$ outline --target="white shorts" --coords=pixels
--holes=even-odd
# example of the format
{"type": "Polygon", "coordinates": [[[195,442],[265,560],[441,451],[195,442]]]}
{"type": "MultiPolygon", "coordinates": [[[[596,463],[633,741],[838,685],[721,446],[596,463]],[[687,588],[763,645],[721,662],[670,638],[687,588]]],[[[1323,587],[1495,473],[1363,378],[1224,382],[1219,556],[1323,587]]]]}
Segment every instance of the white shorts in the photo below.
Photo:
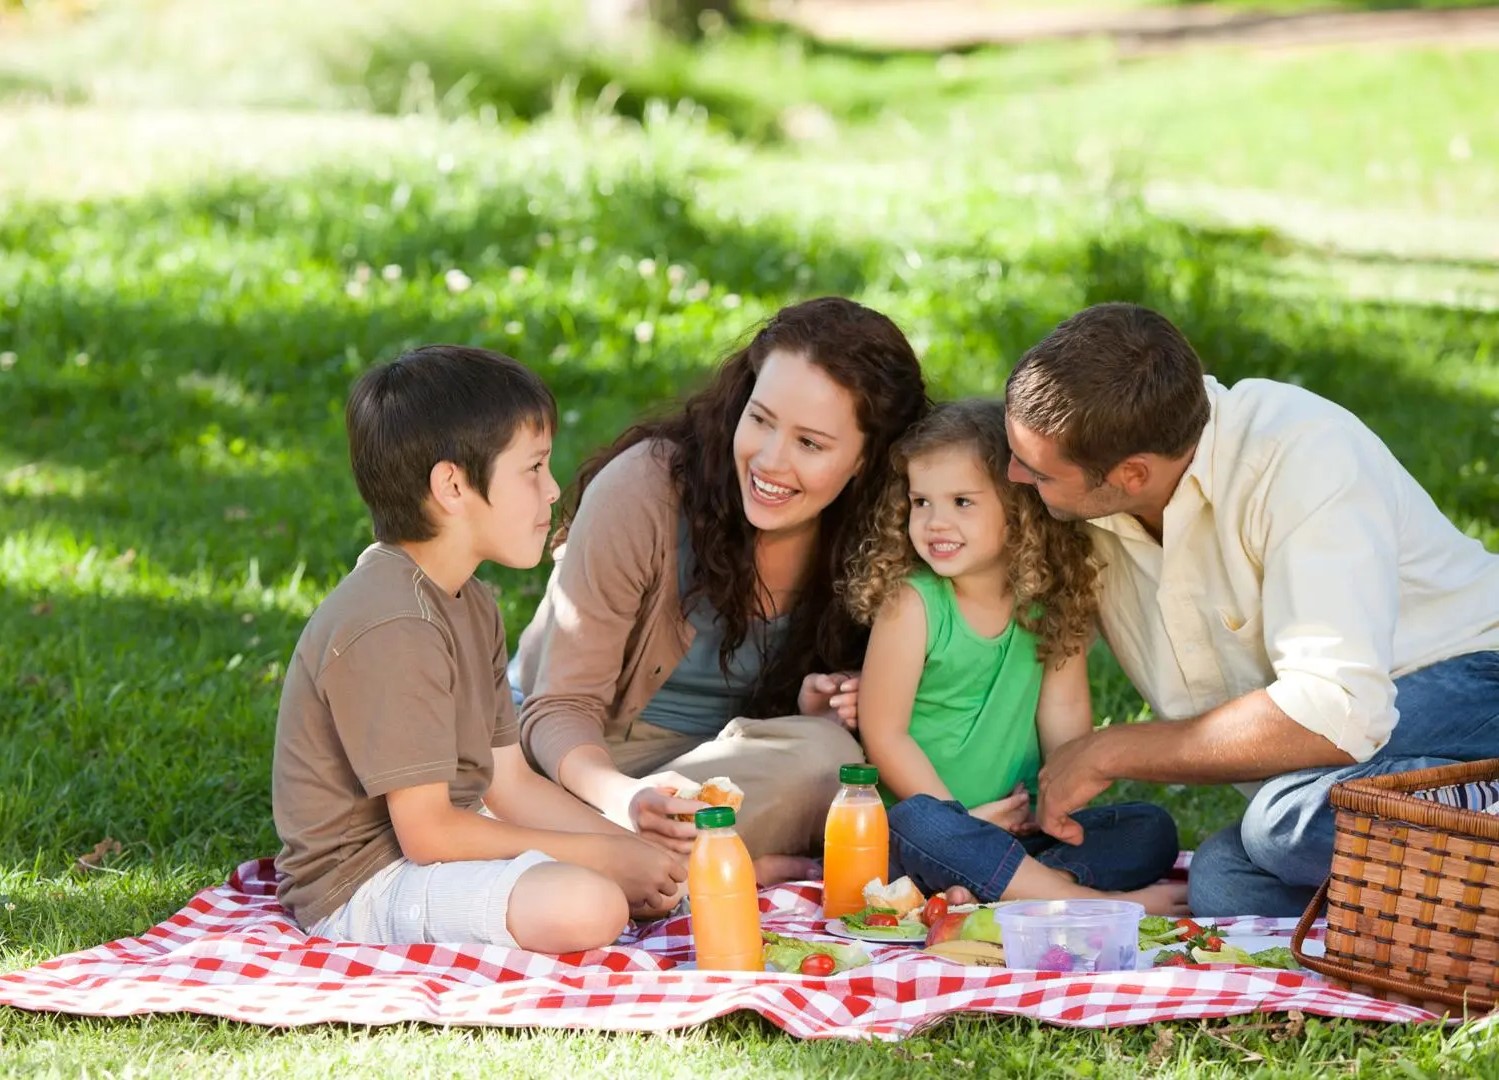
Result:
{"type": "Polygon", "coordinates": [[[419,865],[401,857],[362,884],[345,904],[308,929],[311,935],[337,940],[376,944],[475,943],[517,947],[507,925],[508,903],[515,884],[526,870],[553,859],[539,851],[529,850],[510,860],[465,861],[419,865]]]}

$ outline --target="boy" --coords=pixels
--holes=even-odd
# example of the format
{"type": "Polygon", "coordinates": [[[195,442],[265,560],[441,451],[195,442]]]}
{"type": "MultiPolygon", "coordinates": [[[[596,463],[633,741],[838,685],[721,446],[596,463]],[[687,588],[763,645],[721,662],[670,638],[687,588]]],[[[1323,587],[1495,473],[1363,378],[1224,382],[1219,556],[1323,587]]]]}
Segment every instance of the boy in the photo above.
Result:
{"type": "Polygon", "coordinates": [[[540,378],[512,359],[475,348],[427,345],[366,373],[355,384],[345,410],[352,468],[378,540],[311,616],[289,665],[278,716],[272,780],[273,813],[281,840],[279,898],[311,935],[378,943],[479,942],[559,953],[607,945],[619,935],[631,913],[660,914],[672,908],[685,875],[685,861],[624,831],[529,768],[518,745],[501,618],[493,594],[472,575],[483,560],[525,569],[539,563],[559,489],[548,469],[556,405],[540,378]]]}

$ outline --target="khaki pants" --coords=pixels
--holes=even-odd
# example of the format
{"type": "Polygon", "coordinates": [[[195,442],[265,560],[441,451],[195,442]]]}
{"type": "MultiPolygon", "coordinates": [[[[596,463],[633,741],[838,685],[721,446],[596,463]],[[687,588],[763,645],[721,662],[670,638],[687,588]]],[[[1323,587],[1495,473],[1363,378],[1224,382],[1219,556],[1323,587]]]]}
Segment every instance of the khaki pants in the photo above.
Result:
{"type": "Polygon", "coordinates": [[[753,857],[770,854],[809,855],[821,852],[827,809],[839,786],[839,765],[865,761],[863,751],[852,735],[837,723],[817,717],[791,716],[768,719],[734,718],[716,738],[704,740],[636,720],[626,739],[607,743],[615,764],[625,774],[639,778],[659,771],[675,771],[698,783],[715,776],[727,776],[744,791],[744,803],[735,826],[753,857]]]}

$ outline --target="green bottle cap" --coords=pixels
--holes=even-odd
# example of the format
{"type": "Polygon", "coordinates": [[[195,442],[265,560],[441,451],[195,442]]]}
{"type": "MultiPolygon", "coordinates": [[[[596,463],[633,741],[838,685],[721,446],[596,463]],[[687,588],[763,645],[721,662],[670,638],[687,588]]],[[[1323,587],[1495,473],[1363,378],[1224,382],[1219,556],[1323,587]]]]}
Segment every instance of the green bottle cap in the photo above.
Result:
{"type": "Polygon", "coordinates": [[[697,828],[704,829],[732,827],[735,823],[735,816],[733,808],[725,806],[715,806],[695,811],[694,822],[697,828]]]}
{"type": "Polygon", "coordinates": [[[846,785],[872,785],[878,783],[878,770],[876,766],[868,764],[846,764],[840,767],[839,774],[840,783],[846,785]]]}

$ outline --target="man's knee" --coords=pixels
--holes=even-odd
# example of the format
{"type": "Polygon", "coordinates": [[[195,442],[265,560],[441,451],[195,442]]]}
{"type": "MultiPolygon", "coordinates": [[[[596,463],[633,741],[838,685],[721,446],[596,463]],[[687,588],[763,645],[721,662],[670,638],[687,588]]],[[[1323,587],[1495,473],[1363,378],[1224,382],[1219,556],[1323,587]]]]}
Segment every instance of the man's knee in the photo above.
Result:
{"type": "Polygon", "coordinates": [[[1234,879],[1236,871],[1242,871],[1250,865],[1240,834],[1240,826],[1236,823],[1207,838],[1193,854],[1188,874],[1189,907],[1195,915],[1208,916],[1234,914],[1235,900],[1229,894],[1228,883],[1234,879]]]}

